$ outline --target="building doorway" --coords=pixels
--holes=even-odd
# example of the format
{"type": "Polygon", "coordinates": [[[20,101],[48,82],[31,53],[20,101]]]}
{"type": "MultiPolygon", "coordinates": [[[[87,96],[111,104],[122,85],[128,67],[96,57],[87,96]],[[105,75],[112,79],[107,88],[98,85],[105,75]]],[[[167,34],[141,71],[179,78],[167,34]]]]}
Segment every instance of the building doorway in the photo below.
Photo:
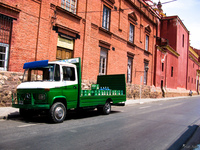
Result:
{"type": "Polygon", "coordinates": [[[161,85],[162,97],[165,97],[165,93],[163,85],[163,80],[161,80],[161,85]]]}
{"type": "Polygon", "coordinates": [[[63,59],[68,59],[73,57],[73,51],[71,50],[59,47],[57,47],[57,50],[56,59],[60,60],[63,59]]]}
{"type": "Polygon", "coordinates": [[[197,80],[197,92],[199,96],[199,80],[197,80]]]}
{"type": "Polygon", "coordinates": [[[60,36],[58,36],[57,47],[56,59],[60,60],[62,59],[66,59],[73,58],[74,46],[74,40],[69,38],[67,38],[67,35],[65,38],[60,36]]]}

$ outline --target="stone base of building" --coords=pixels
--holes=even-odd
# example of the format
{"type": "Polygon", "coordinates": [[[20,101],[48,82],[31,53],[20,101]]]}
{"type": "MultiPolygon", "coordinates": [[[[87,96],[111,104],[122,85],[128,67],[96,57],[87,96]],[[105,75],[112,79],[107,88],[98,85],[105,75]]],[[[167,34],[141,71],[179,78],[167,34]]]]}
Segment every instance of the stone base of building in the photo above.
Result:
{"type": "MultiPolygon", "coordinates": [[[[165,97],[172,97],[185,96],[189,96],[189,94],[190,90],[187,90],[183,88],[172,89],[168,88],[167,87],[165,97]]],[[[199,94],[195,91],[191,91],[193,92],[193,95],[197,95],[199,94]]]]}
{"type": "MultiPolygon", "coordinates": [[[[187,90],[183,88],[178,88],[176,89],[164,88],[162,91],[160,87],[150,86],[145,85],[141,85],[127,84],[127,99],[139,99],[141,94],[141,98],[155,98],[172,97],[189,96],[189,94],[190,90],[187,90]]],[[[193,92],[193,95],[197,95],[199,94],[195,91],[191,91],[193,92]]]]}
{"type": "Polygon", "coordinates": [[[23,73],[12,72],[4,71],[0,71],[0,107],[6,107],[11,106],[12,100],[12,94],[15,90],[16,91],[17,86],[21,83],[23,77],[23,73]]]}

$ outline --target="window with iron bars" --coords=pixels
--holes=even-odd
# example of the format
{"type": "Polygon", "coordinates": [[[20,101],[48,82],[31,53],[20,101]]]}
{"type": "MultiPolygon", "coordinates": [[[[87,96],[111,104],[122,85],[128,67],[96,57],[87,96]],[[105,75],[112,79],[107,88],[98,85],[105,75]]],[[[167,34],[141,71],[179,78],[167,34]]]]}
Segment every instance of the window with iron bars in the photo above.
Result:
{"type": "Polygon", "coordinates": [[[0,14],[0,70],[8,71],[7,70],[8,60],[9,48],[10,44],[9,46],[10,41],[11,31],[12,23],[13,19],[7,16],[3,15],[0,14]]]}
{"type": "Polygon", "coordinates": [[[76,14],[77,2],[77,0],[62,0],[61,3],[61,7],[75,14],[76,14]]]}

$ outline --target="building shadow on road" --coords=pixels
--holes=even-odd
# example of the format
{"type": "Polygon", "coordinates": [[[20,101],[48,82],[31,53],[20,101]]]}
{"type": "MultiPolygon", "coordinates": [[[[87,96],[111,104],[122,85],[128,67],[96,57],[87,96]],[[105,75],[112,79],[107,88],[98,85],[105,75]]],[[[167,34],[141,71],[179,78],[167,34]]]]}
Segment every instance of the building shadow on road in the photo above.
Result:
{"type": "Polygon", "coordinates": [[[191,125],[193,126],[188,126],[188,130],[186,130],[173,144],[166,150],[180,150],[185,148],[188,150],[192,149],[188,147],[188,148],[185,147],[185,145],[187,142],[192,136],[195,132],[196,130],[199,126],[197,125],[191,125]]]}

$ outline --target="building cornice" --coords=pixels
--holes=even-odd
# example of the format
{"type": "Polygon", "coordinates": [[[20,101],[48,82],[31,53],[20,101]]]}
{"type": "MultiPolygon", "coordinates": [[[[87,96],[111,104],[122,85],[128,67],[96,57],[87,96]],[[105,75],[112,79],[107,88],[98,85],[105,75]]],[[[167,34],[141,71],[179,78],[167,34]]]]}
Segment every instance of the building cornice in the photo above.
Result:
{"type": "Polygon", "coordinates": [[[193,54],[196,58],[197,60],[199,57],[199,55],[195,52],[191,46],[189,48],[189,52],[193,54]]]}
{"type": "MultiPolygon", "coordinates": [[[[127,2],[130,4],[132,4],[130,5],[142,14],[145,16],[143,17],[145,17],[152,23],[156,25],[156,20],[155,19],[156,17],[154,13],[149,9],[146,8],[149,8],[147,7],[142,7],[146,9],[148,9],[147,10],[150,14],[151,16],[152,14],[152,18],[154,19],[152,19],[143,11],[142,11],[141,7],[139,7],[135,4],[136,3],[131,0],[124,0],[127,2]]],[[[146,4],[144,4],[139,0],[138,0],[140,4],[142,4],[143,6],[146,4]]]]}
{"type": "Polygon", "coordinates": [[[161,52],[166,53],[166,50],[165,50],[161,47],[157,45],[156,48],[157,46],[157,50],[158,48],[161,52]]]}
{"type": "Polygon", "coordinates": [[[189,54],[189,58],[195,62],[199,67],[200,65],[200,63],[196,60],[192,54],[189,54]]]}
{"type": "Polygon", "coordinates": [[[179,17],[180,16],[169,16],[165,17],[162,17],[162,20],[170,20],[177,19],[177,21],[179,21],[182,26],[188,33],[189,35],[189,32],[185,25],[184,25],[182,21],[179,17]]]}
{"type": "Polygon", "coordinates": [[[175,51],[171,46],[167,45],[161,47],[165,48],[173,54],[178,57],[181,55],[175,51]]]}
{"type": "Polygon", "coordinates": [[[20,14],[21,10],[15,7],[13,7],[9,5],[5,4],[1,2],[0,3],[0,13],[9,17],[14,18],[12,19],[17,19],[19,16],[19,12],[20,14]]]}

